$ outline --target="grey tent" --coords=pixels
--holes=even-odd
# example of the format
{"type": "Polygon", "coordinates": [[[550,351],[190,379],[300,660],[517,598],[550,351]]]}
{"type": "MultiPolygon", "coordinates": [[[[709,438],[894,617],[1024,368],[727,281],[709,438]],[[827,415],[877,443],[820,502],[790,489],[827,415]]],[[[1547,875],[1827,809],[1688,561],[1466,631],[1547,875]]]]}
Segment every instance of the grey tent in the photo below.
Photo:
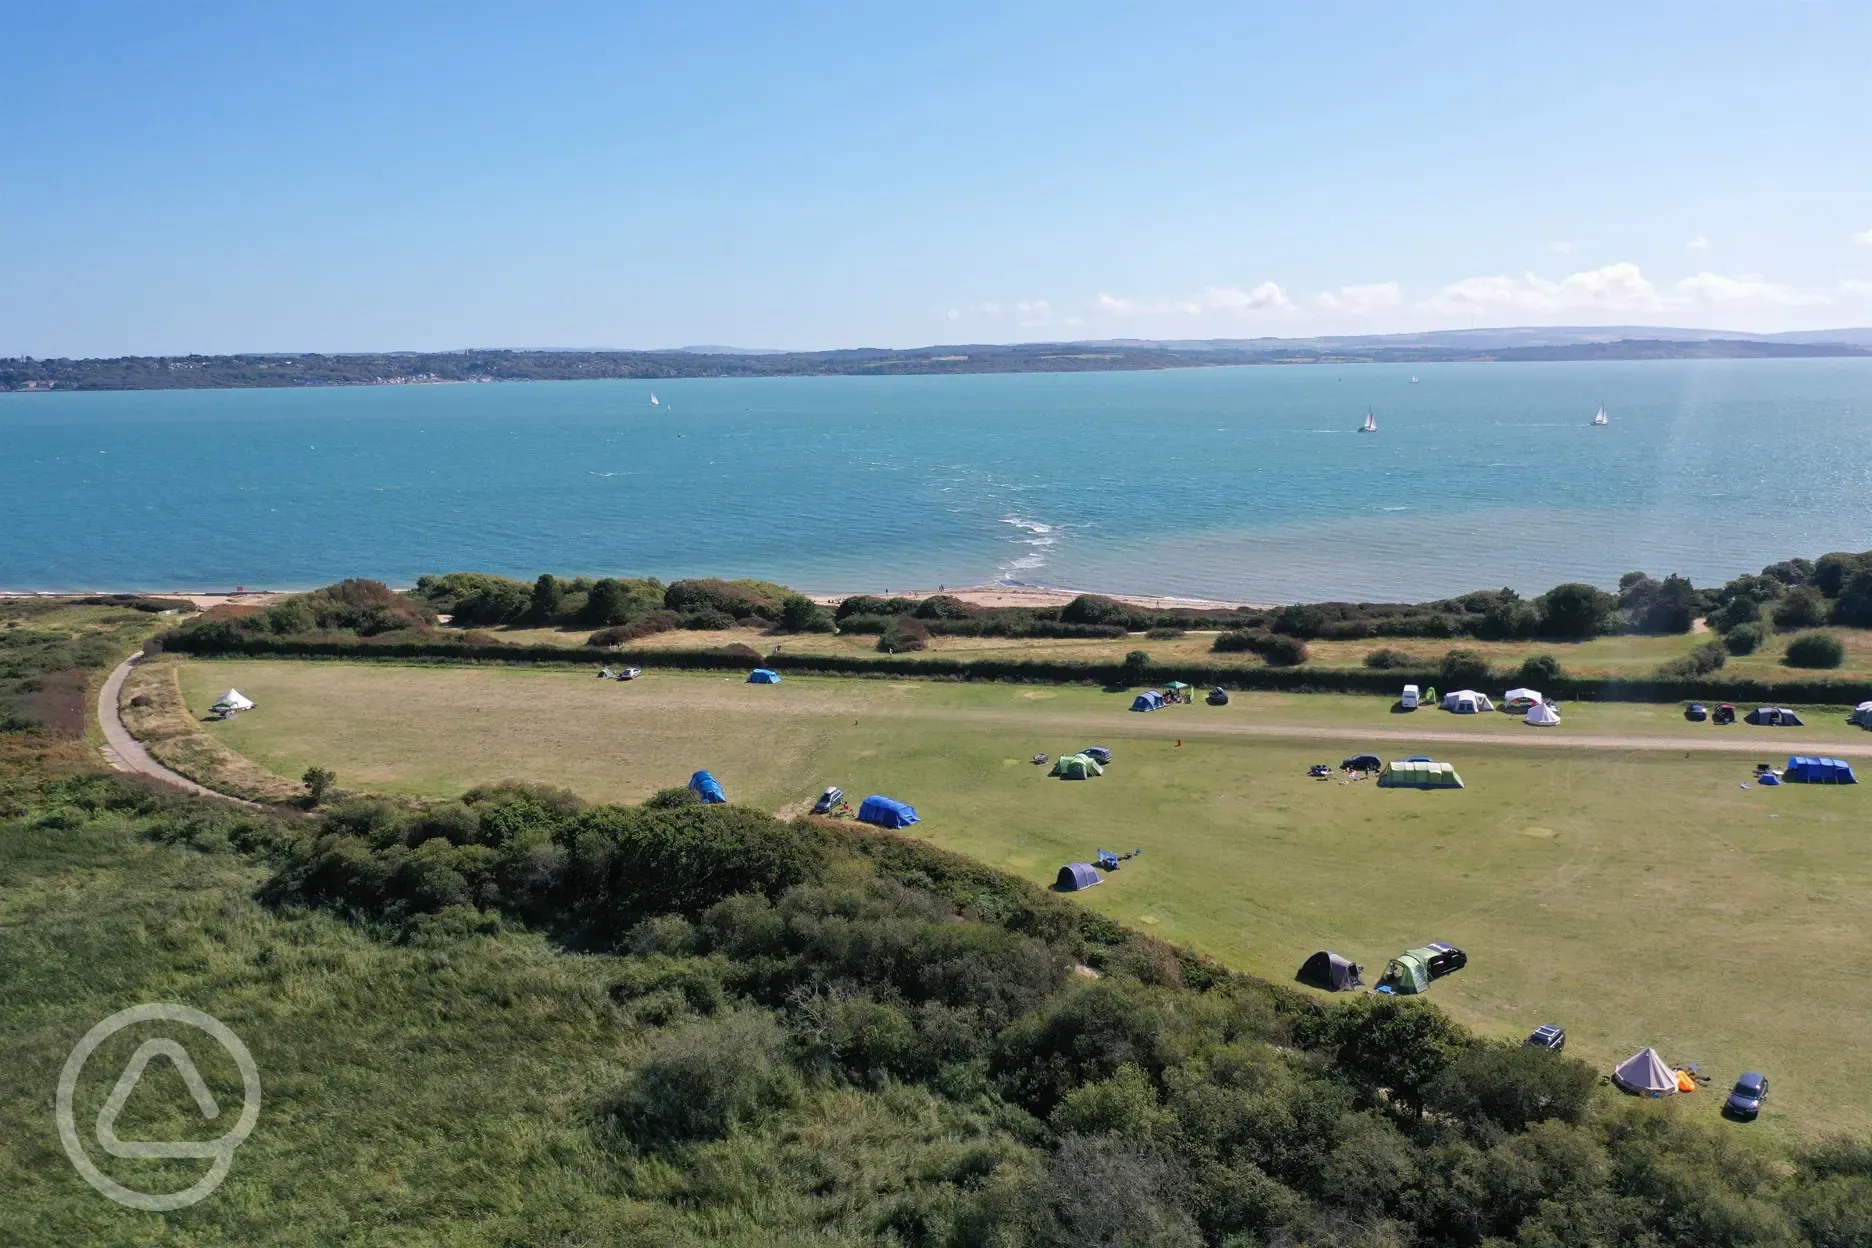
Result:
{"type": "Polygon", "coordinates": [[[1058,872],[1055,887],[1059,891],[1079,891],[1102,883],[1102,879],[1091,865],[1086,863],[1073,863],[1063,866],[1058,872]]]}
{"type": "Polygon", "coordinates": [[[1748,713],[1744,719],[1750,724],[1764,726],[1804,726],[1804,722],[1793,709],[1782,707],[1760,707],[1748,713]]]}
{"type": "Polygon", "coordinates": [[[1331,991],[1342,991],[1361,986],[1363,967],[1335,952],[1322,950],[1310,955],[1296,976],[1297,981],[1331,991]]]}
{"type": "Polygon", "coordinates": [[[1655,1097],[1675,1094],[1679,1090],[1676,1075],[1662,1060],[1655,1048],[1647,1047],[1617,1066],[1613,1074],[1614,1084],[1633,1094],[1655,1097]]]}

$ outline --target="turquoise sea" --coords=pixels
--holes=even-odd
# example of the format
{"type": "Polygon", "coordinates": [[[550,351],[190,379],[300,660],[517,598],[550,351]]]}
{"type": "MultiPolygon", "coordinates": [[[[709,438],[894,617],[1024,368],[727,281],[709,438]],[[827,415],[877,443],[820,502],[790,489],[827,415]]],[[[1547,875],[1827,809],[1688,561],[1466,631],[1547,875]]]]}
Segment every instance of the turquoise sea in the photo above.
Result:
{"type": "Polygon", "coordinates": [[[1011,583],[1271,602],[1307,598],[1415,599],[1501,584],[1532,592],[1572,578],[1610,584],[1631,568],[1715,582],[1785,556],[1872,547],[1872,359],[1255,367],[1141,373],[450,385],[291,390],[0,395],[0,589],[305,587],[356,574],[403,584],[431,571],[758,576],[825,591],[1011,583]],[[1370,406],[1380,432],[1354,433],[1370,406]],[[1602,401],[1611,425],[1587,427],[1602,401]]]}

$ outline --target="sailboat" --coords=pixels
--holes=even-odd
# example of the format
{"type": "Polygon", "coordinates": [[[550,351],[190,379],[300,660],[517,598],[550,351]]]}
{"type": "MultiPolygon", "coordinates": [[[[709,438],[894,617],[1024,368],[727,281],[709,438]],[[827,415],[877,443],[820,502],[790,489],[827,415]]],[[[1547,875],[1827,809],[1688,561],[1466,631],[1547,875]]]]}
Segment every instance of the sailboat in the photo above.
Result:
{"type": "Polygon", "coordinates": [[[1368,413],[1364,423],[1357,432],[1363,433],[1374,433],[1378,431],[1375,416],[1372,411],[1368,407],[1368,413]]]}
{"type": "Polygon", "coordinates": [[[1605,407],[1602,402],[1596,414],[1590,423],[1592,427],[1606,427],[1609,423],[1607,413],[1605,407]]]}
{"type": "Polygon", "coordinates": [[[1419,377],[1413,374],[1410,378],[1410,384],[1419,384],[1419,377]]]}
{"type": "Polygon", "coordinates": [[[653,392],[649,399],[650,405],[655,406],[660,405],[658,397],[653,392]]]}

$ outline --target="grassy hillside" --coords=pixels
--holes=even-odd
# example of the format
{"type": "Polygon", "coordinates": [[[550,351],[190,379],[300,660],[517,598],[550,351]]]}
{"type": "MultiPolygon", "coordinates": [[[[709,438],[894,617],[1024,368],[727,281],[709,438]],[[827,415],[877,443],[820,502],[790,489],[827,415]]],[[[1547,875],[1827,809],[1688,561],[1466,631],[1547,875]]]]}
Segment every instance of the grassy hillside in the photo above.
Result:
{"type": "MultiPolygon", "coordinates": [[[[181,674],[196,710],[232,683],[260,701],[260,710],[211,729],[217,738],[290,777],[314,763],[336,768],[342,785],[438,797],[513,775],[564,785],[597,800],[638,800],[707,766],[740,802],[794,811],[826,784],[896,794],[919,806],[923,838],[1040,883],[1101,847],[1147,853],[1086,897],[1084,904],[1247,970],[1284,981],[1311,950],[1331,946],[1377,969],[1394,952],[1427,939],[1453,940],[1472,952],[1471,969],[1435,986],[1436,1000],[1486,1032],[1517,1038],[1542,1021],[1568,1025],[1574,1049],[1604,1068],[1646,1043],[1726,1077],[1755,1066],[1781,1076],[1766,1131],[1811,1137],[1834,1128],[1872,1129],[1872,1097],[1835,1074],[1854,1062],[1872,990],[1838,969],[1872,958],[1866,910],[1872,851],[1862,832],[1871,788],[1741,788],[1756,758],[1785,760],[1787,738],[1767,729],[1686,724],[1673,708],[1622,704],[1569,706],[1561,729],[1535,730],[1508,716],[1392,715],[1382,699],[1259,694],[1147,716],[1123,712],[1126,699],[1088,689],[790,678],[777,688],[659,671],[627,686],[558,671],[274,662],[187,663],[181,674]],[[1421,752],[1455,760],[1470,787],[1461,793],[1426,794],[1307,779],[1308,763],[1337,760],[1367,744],[1390,757],[1421,752]],[[1099,742],[1119,756],[1104,779],[1077,785],[1048,779],[1026,759],[1099,742]],[[1656,746],[1734,743],[1759,753],[1554,746],[1567,740],[1656,746]],[[1458,742],[1413,740],[1411,734],[1452,734],[1458,742]]],[[[1840,752],[1869,744],[1837,715],[1815,715],[1798,737],[1840,752]]],[[[1713,1118],[1716,1098],[1703,1098],[1686,1112],[1713,1118]]]]}

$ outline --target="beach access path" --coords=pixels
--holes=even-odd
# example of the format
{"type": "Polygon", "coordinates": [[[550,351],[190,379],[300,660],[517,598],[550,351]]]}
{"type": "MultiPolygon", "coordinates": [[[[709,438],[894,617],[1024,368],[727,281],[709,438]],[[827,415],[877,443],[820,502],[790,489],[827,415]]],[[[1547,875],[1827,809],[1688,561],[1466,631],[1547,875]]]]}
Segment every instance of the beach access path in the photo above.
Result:
{"type": "Polygon", "coordinates": [[[193,795],[217,798],[253,809],[261,808],[255,803],[210,789],[166,767],[151,756],[146,747],[128,731],[121,719],[120,706],[122,687],[131,669],[142,656],[139,652],[127,658],[110,673],[100,690],[97,708],[98,718],[106,742],[101,751],[107,762],[117,771],[145,776],[193,795]]]}

